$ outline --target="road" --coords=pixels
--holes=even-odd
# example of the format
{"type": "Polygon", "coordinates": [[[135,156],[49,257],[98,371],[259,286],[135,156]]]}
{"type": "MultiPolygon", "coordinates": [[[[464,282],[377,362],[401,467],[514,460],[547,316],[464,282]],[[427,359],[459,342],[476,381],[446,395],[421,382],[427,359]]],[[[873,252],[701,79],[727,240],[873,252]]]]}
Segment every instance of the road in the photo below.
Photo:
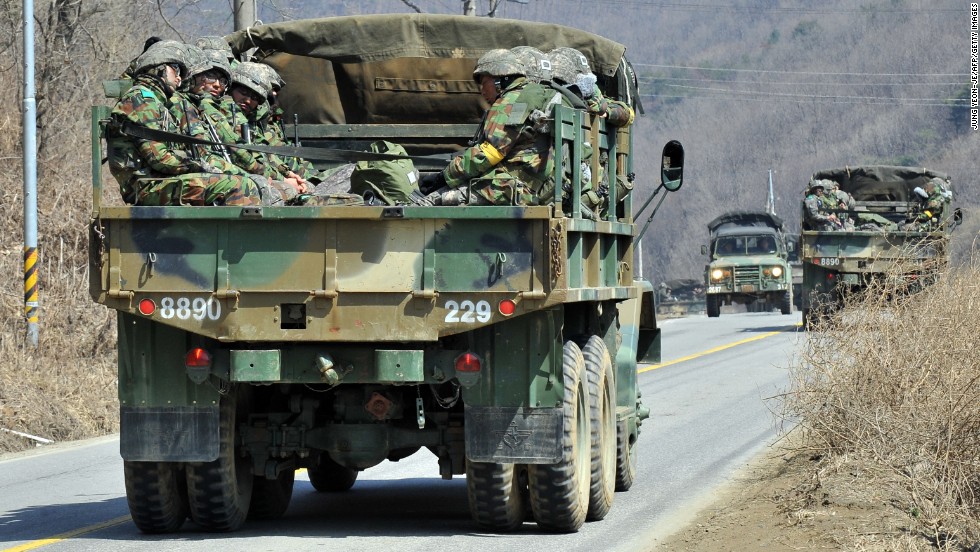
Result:
{"type": "Polygon", "coordinates": [[[663,359],[660,365],[641,365],[639,378],[644,401],[651,409],[651,418],[644,423],[639,442],[640,467],[632,491],[616,494],[613,509],[604,521],[586,524],[578,533],[566,535],[543,534],[532,522],[512,534],[484,534],[469,518],[464,477],[440,480],[435,457],[424,451],[396,463],[387,462],[364,473],[349,493],[331,496],[314,492],[304,473],[298,473],[291,508],[280,521],[249,522],[241,532],[208,535],[188,521],[180,534],[164,536],[142,535],[129,520],[117,438],[110,437],[63,445],[0,460],[0,551],[157,551],[164,545],[170,552],[260,550],[427,551],[493,550],[632,551],[650,549],[658,539],[683,525],[735,471],[774,440],[779,429],[766,399],[787,388],[787,369],[799,347],[798,315],[746,313],[711,319],[701,316],[663,322],[663,359]]]}

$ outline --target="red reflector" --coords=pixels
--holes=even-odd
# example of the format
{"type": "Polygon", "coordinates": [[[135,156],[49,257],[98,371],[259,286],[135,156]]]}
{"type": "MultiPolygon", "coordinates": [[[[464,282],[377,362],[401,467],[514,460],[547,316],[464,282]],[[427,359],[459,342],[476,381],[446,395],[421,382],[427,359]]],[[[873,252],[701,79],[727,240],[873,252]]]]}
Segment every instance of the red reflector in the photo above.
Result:
{"type": "Polygon", "coordinates": [[[516,305],[514,301],[506,299],[499,302],[498,309],[501,314],[505,316],[509,316],[513,314],[516,309],[516,305]]]}
{"type": "Polygon", "coordinates": [[[138,311],[142,314],[146,316],[152,315],[155,311],[156,307],[154,302],[150,299],[144,299],[139,302],[138,307],[138,311]]]}
{"type": "Polygon", "coordinates": [[[827,277],[829,281],[830,280],[834,279],[834,274],[832,273],[828,273],[827,277]]]}
{"type": "Polygon", "coordinates": [[[457,357],[455,361],[455,370],[461,372],[479,372],[481,369],[481,362],[478,356],[468,352],[457,357]]]}
{"type": "Polygon", "coordinates": [[[189,367],[208,367],[211,363],[211,358],[209,353],[205,350],[201,348],[194,348],[187,353],[185,357],[185,365],[189,367]]]}

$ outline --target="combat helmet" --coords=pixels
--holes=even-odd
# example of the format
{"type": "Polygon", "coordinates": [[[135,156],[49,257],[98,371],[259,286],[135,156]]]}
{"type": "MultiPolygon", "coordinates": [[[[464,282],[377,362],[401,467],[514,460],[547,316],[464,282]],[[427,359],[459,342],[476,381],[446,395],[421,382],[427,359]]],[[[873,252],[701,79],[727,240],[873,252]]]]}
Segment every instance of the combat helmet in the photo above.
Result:
{"type": "Polygon", "coordinates": [[[827,190],[826,180],[819,179],[815,179],[810,181],[809,185],[807,188],[806,193],[809,194],[814,193],[817,188],[821,189],[825,191],[827,190]]]}
{"type": "Polygon", "coordinates": [[[187,72],[188,64],[186,59],[187,51],[187,46],[177,41],[169,40],[163,40],[153,44],[137,58],[134,69],[135,74],[145,73],[152,69],[161,65],[170,64],[175,64],[180,67],[182,78],[187,72]]]}
{"type": "Polygon", "coordinates": [[[487,75],[495,77],[520,76],[526,76],[526,69],[514,52],[504,49],[494,49],[487,52],[478,60],[473,73],[474,80],[479,83],[482,75],[487,75]]]}
{"type": "Polygon", "coordinates": [[[227,61],[230,61],[235,58],[229,44],[222,36],[202,36],[195,41],[195,46],[204,50],[212,50],[224,53],[227,61]]]}
{"type": "Polygon", "coordinates": [[[279,91],[285,84],[285,82],[277,71],[270,66],[264,63],[253,63],[255,71],[262,76],[267,87],[273,91],[279,91]]]}
{"type": "Polygon", "coordinates": [[[196,46],[188,44],[183,45],[185,52],[184,57],[186,68],[184,75],[186,81],[188,81],[194,76],[211,69],[212,64],[209,58],[202,49],[196,46]]]}
{"type": "Polygon", "coordinates": [[[524,66],[526,73],[526,77],[533,82],[546,82],[552,80],[552,63],[548,56],[536,48],[529,46],[518,46],[510,49],[514,53],[519,61],[524,66]]]}
{"type": "Polygon", "coordinates": [[[234,84],[240,85],[250,90],[264,98],[268,98],[271,92],[270,86],[266,83],[265,76],[262,69],[257,67],[262,64],[251,62],[240,62],[232,71],[231,79],[234,84]]]}
{"type": "Polygon", "coordinates": [[[589,75],[594,77],[586,57],[579,51],[573,48],[565,47],[559,47],[549,51],[548,56],[551,61],[553,78],[560,83],[569,85],[576,84],[578,75],[589,75]]]}

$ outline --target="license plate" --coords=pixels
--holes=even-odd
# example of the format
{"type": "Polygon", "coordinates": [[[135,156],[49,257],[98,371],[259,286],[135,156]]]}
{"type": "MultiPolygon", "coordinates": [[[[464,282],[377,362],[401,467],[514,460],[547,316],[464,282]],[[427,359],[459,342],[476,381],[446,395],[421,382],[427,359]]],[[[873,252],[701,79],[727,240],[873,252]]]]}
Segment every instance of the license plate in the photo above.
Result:
{"type": "Polygon", "coordinates": [[[741,286],[741,291],[744,292],[752,292],[756,290],[755,286],[751,284],[745,284],[741,286]]]}

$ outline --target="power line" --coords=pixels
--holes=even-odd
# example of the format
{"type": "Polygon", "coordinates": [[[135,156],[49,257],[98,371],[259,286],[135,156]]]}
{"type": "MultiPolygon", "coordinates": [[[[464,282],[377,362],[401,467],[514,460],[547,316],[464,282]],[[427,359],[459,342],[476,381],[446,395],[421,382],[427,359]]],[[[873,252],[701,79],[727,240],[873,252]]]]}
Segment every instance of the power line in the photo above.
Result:
{"type": "Polygon", "coordinates": [[[856,72],[820,72],[750,69],[689,66],[631,62],[634,67],[654,67],[658,68],[705,71],[734,72],[769,74],[804,75],[835,76],[850,76],[871,77],[875,76],[888,77],[968,77],[970,73],[878,73],[856,72]]]}
{"type": "Polygon", "coordinates": [[[611,4],[650,7],[683,11],[716,11],[801,14],[865,14],[869,15],[888,14],[902,15],[943,14],[968,14],[967,8],[900,8],[888,9],[866,8],[839,8],[833,9],[825,8],[786,7],[738,6],[714,4],[695,4],[671,2],[632,0],[588,0],[588,4],[611,4]]]}
{"type": "Polygon", "coordinates": [[[879,96],[845,96],[829,95],[807,94],[797,94],[773,92],[736,90],[722,88],[704,87],[698,87],[685,85],[667,84],[665,86],[685,89],[724,93],[729,94],[739,94],[778,97],[792,97],[826,99],[845,99],[868,100],[890,100],[915,101],[941,101],[957,103],[968,103],[968,98],[955,99],[945,98],[918,98],[879,96]]]}
{"type": "Polygon", "coordinates": [[[741,96],[727,96],[718,94],[704,95],[677,95],[655,94],[639,94],[644,98],[652,98],[706,100],[744,101],[774,103],[784,103],[833,105],[840,104],[863,105],[877,105],[911,107],[950,107],[948,103],[935,102],[931,103],[922,102],[908,103],[903,102],[901,98],[893,98],[886,101],[864,101],[842,100],[827,101],[801,95],[798,99],[779,97],[768,97],[764,98],[741,96]]]}
{"type": "Polygon", "coordinates": [[[685,77],[649,76],[638,76],[638,82],[648,84],[660,81],[699,82],[707,82],[735,84],[805,86],[961,86],[967,84],[966,81],[950,82],[843,82],[809,81],[788,82],[784,81],[754,81],[685,77]]]}

